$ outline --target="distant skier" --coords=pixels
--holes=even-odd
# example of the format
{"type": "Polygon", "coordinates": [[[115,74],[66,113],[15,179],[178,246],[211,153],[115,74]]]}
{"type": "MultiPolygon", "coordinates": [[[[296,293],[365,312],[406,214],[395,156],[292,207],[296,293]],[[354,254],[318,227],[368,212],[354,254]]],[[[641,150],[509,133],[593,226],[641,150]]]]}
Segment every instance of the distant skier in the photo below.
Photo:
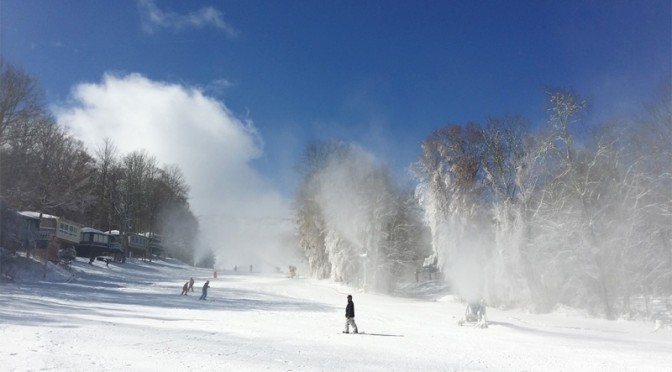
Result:
{"type": "Polygon", "coordinates": [[[253,270],[253,265],[250,265],[249,267],[249,271],[252,272],[253,270]]]}
{"type": "Polygon", "coordinates": [[[189,285],[188,284],[188,288],[191,292],[195,291],[193,289],[194,281],[193,277],[191,277],[188,283],[189,285]]]}
{"type": "Polygon", "coordinates": [[[199,299],[200,300],[205,300],[207,297],[207,293],[209,286],[209,281],[206,281],[202,288],[202,294],[199,299]]]}
{"type": "Polygon", "coordinates": [[[353,328],[353,333],[358,333],[358,329],[354,319],[355,317],[355,312],[354,303],[352,300],[352,295],[347,296],[348,303],[346,307],[345,315],[346,319],[345,326],[343,333],[349,333],[349,327],[352,326],[353,328]]]}
{"type": "Polygon", "coordinates": [[[187,295],[188,290],[189,286],[189,282],[185,282],[184,286],[183,284],[181,295],[187,295]]]}

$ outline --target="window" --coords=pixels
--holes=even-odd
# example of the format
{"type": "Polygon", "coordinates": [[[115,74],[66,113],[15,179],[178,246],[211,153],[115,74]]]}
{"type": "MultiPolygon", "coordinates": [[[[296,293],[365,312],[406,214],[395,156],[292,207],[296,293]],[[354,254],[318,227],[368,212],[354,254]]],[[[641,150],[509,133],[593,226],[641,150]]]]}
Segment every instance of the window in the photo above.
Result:
{"type": "Polygon", "coordinates": [[[67,236],[76,237],[78,236],[78,230],[74,225],[70,225],[66,223],[62,222],[58,222],[58,232],[63,235],[67,236]]]}
{"type": "Polygon", "coordinates": [[[97,234],[96,235],[96,242],[103,243],[107,243],[107,237],[105,235],[97,234]]]}

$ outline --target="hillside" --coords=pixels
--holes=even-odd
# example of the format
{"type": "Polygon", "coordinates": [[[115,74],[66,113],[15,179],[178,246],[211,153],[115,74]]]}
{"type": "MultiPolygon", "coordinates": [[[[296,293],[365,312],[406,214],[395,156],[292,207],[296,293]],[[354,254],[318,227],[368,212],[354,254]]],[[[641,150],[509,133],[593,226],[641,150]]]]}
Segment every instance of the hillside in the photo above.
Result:
{"type": "Polygon", "coordinates": [[[653,323],[590,319],[576,314],[531,315],[519,312],[488,309],[490,328],[458,327],[457,323],[465,306],[449,297],[402,298],[359,292],[334,283],[303,278],[289,279],[283,275],[242,272],[221,272],[215,280],[210,270],[192,268],[173,260],[150,262],[130,261],[124,264],[75,262],[71,270],[49,270],[48,281],[42,281],[41,267],[27,265],[17,268],[16,281],[0,283],[0,352],[3,370],[16,371],[54,370],[63,371],[196,371],[203,370],[254,371],[482,371],[589,371],[665,371],[672,365],[672,330],[656,329],[653,323]],[[352,294],[356,305],[356,322],[364,335],[342,335],[346,294],[352,294]],[[195,292],[180,297],[181,285],[193,276],[196,281],[195,292]],[[199,301],[200,289],[205,280],[210,280],[211,287],[206,301],[199,301]]]}

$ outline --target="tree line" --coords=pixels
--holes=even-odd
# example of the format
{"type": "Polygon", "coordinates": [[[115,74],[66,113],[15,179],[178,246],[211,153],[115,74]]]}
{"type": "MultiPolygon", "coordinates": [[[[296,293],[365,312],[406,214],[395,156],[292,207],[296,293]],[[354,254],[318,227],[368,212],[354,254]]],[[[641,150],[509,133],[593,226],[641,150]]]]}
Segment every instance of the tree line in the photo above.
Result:
{"type": "Polygon", "coordinates": [[[111,140],[101,138],[101,143],[93,153],[87,151],[83,143],[58,124],[43,102],[37,80],[19,68],[0,58],[0,200],[5,207],[20,210],[32,210],[63,217],[103,231],[118,230],[122,233],[154,232],[160,234],[167,254],[194,265],[194,248],[199,226],[188,204],[189,187],[179,167],[174,165],[160,166],[155,157],[141,150],[122,155],[111,140]]]}
{"type": "MultiPolygon", "coordinates": [[[[547,119],[535,125],[521,116],[488,117],[483,123],[449,124],[432,131],[420,145],[418,158],[410,167],[417,183],[411,189],[397,186],[385,163],[354,143],[332,140],[310,143],[298,165],[299,181],[294,202],[299,247],[312,274],[320,278],[329,278],[376,291],[392,292],[428,271],[437,270],[458,294],[467,300],[485,298],[491,305],[549,311],[561,304],[585,309],[609,318],[650,314],[660,298],[669,303],[672,295],[672,88],[668,78],[654,99],[636,115],[613,117],[595,125],[586,120],[589,107],[586,100],[570,90],[553,89],[546,91],[547,119]]],[[[55,214],[104,231],[139,232],[152,231],[161,234],[169,254],[192,264],[199,225],[188,204],[189,188],[178,166],[160,166],[154,157],[141,150],[121,155],[113,142],[105,138],[92,154],[51,116],[42,101],[36,80],[20,69],[0,59],[0,201],[9,208],[55,214]]],[[[214,259],[210,254],[202,264],[212,266],[214,259]]]]}
{"type": "Polygon", "coordinates": [[[410,278],[409,274],[426,264],[435,264],[454,291],[468,301],[484,298],[491,304],[502,307],[524,307],[543,312],[561,305],[583,308],[608,318],[651,314],[656,301],[663,299],[669,307],[672,293],[672,90],[668,78],[652,102],[646,104],[638,115],[614,117],[596,125],[587,123],[588,101],[567,89],[550,89],[546,92],[547,120],[535,126],[521,116],[490,117],[482,123],[451,124],[434,130],[421,144],[419,158],[410,166],[417,182],[414,194],[395,188],[384,166],[353,144],[331,141],[309,145],[299,167],[301,179],[296,199],[297,228],[301,249],[313,274],[389,291],[410,278]]]}

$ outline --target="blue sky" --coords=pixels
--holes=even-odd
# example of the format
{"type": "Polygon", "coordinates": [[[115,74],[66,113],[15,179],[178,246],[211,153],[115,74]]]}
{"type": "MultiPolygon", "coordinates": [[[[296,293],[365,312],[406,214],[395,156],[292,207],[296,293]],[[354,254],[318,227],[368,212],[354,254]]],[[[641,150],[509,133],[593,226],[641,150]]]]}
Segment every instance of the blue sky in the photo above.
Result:
{"type": "MultiPolygon", "coordinates": [[[[629,112],[653,96],[658,86],[672,72],[672,4],[669,0],[611,1],[368,1],[248,0],[218,1],[0,0],[3,57],[38,78],[48,103],[58,112],[85,111],[87,99],[72,93],[81,84],[105,85],[105,75],[122,79],[131,75],[143,77],[115,86],[156,87],[153,82],[199,92],[221,104],[236,130],[248,131],[252,125],[254,138],[264,145],[251,150],[239,160],[251,164],[252,170],[283,195],[290,195],[297,178],[292,169],[307,143],[313,139],[338,138],[355,141],[388,163],[403,183],[406,166],[416,158],[421,140],[443,124],[485,120],[486,116],[520,112],[537,123],[544,118],[544,87],[567,87],[592,100],[592,118],[598,120],[604,113],[629,112]]],[[[188,151],[199,151],[200,144],[193,144],[188,151]]],[[[171,116],[189,116],[188,110],[171,116]]],[[[225,178],[239,177],[233,170],[225,178]]]]}

